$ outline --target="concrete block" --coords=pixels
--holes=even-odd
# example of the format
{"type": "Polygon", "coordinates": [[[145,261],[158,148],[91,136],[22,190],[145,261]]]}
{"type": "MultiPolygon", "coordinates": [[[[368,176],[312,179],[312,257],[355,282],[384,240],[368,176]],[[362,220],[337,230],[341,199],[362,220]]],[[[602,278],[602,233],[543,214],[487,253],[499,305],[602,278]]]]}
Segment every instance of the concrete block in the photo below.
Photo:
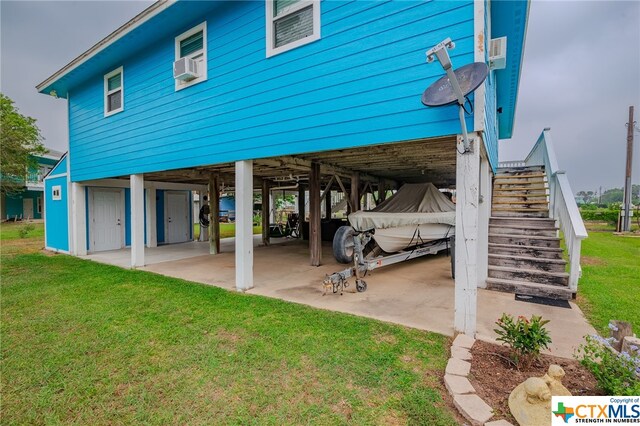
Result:
{"type": "Polygon", "coordinates": [[[450,358],[447,364],[445,372],[449,374],[466,377],[469,374],[471,366],[469,362],[453,358],[450,358]]]}
{"type": "Polygon", "coordinates": [[[480,426],[486,423],[493,415],[493,411],[490,406],[485,403],[480,397],[475,394],[471,394],[469,395],[454,395],[454,404],[461,414],[475,426],[480,426]]]}
{"type": "Polygon", "coordinates": [[[452,396],[454,395],[467,394],[475,393],[475,390],[468,379],[465,377],[447,374],[445,374],[444,378],[444,382],[447,389],[452,396]]]}
{"type": "Polygon", "coordinates": [[[483,426],[513,426],[513,424],[503,419],[499,420],[498,420],[485,423],[485,425],[483,426]]]}
{"type": "Polygon", "coordinates": [[[455,339],[452,346],[456,346],[468,349],[472,349],[471,348],[476,340],[474,338],[464,334],[459,334],[455,339]]]}
{"type": "Polygon", "coordinates": [[[468,361],[472,359],[472,356],[469,349],[457,346],[452,346],[451,349],[451,357],[454,358],[462,360],[468,361]]]}

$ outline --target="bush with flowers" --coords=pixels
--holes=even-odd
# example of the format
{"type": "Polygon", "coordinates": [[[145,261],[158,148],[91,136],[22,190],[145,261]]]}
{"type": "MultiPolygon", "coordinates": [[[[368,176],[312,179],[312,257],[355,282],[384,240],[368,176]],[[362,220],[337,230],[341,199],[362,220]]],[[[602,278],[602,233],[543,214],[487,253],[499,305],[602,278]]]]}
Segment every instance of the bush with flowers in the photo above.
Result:
{"type": "Polygon", "coordinates": [[[526,369],[530,367],[533,362],[538,359],[542,349],[546,349],[551,342],[551,338],[544,326],[550,321],[543,320],[541,316],[534,315],[529,319],[520,315],[516,320],[510,315],[503,313],[502,317],[495,324],[499,327],[493,330],[498,334],[497,340],[502,342],[510,347],[510,355],[517,367],[526,369]]]}
{"type": "MultiPolygon", "coordinates": [[[[586,342],[578,348],[576,357],[595,377],[601,390],[608,395],[633,396],[640,395],[640,358],[637,354],[631,355],[626,352],[617,352],[612,346],[613,338],[604,338],[596,335],[594,336],[586,336],[586,342]]],[[[638,349],[632,346],[631,351],[636,351],[638,349]]]]}

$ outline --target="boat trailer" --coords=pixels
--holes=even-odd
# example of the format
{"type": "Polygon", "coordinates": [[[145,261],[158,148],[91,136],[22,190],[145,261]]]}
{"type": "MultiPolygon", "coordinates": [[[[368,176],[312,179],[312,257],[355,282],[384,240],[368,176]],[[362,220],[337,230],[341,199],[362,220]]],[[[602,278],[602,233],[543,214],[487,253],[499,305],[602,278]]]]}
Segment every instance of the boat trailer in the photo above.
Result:
{"type": "Polygon", "coordinates": [[[354,245],[353,266],[341,271],[325,276],[323,282],[324,296],[330,289],[334,294],[339,292],[342,295],[345,288],[349,287],[348,278],[355,277],[356,292],[364,292],[367,288],[367,282],[363,279],[369,271],[424,256],[429,255],[436,254],[443,250],[450,250],[451,256],[451,262],[452,278],[455,278],[455,236],[431,241],[413,247],[387,256],[379,256],[369,259],[363,256],[363,249],[372,237],[370,233],[362,233],[354,236],[354,245]]]}

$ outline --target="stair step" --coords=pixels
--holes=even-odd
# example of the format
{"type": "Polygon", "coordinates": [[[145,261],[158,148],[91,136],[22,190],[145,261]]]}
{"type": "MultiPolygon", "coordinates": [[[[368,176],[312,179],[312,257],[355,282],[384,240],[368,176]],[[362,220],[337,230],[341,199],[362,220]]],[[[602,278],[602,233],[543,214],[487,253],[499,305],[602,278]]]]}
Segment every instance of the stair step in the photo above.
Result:
{"type": "Polygon", "coordinates": [[[489,254],[507,255],[516,256],[525,256],[543,259],[562,259],[562,248],[545,247],[541,247],[521,245],[510,244],[488,243],[488,250],[489,254]]]}
{"type": "Polygon", "coordinates": [[[494,187],[494,192],[509,191],[513,192],[516,191],[520,192],[521,191],[545,191],[549,188],[545,185],[541,185],[521,186],[504,186],[497,183],[494,187]]]}
{"type": "Polygon", "coordinates": [[[500,197],[548,197],[549,195],[546,190],[541,190],[529,191],[517,190],[513,191],[508,189],[498,190],[500,189],[494,189],[493,194],[493,198],[500,197]]]}
{"type": "Polygon", "coordinates": [[[494,178],[495,180],[518,179],[531,179],[529,178],[543,179],[546,177],[546,173],[540,173],[506,174],[502,174],[498,173],[494,178]]]}
{"type": "Polygon", "coordinates": [[[544,172],[544,168],[541,166],[537,167],[520,167],[498,168],[497,171],[497,175],[511,174],[514,173],[537,173],[544,172]]]}
{"type": "Polygon", "coordinates": [[[553,237],[557,236],[558,228],[554,227],[547,227],[529,226],[514,224],[489,224],[489,233],[496,234],[521,235],[534,236],[546,236],[553,237]]]}
{"type": "Polygon", "coordinates": [[[497,234],[489,233],[489,243],[516,245],[535,247],[541,247],[560,248],[560,239],[556,237],[540,236],[515,235],[513,234],[497,234]]]}
{"type": "Polygon", "coordinates": [[[505,201],[522,198],[538,198],[546,200],[548,196],[548,194],[542,192],[538,193],[531,194],[515,192],[510,192],[503,194],[493,194],[493,199],[495,200],[498,198],[504,198],[505,201]]]}
{"type": "Polygon", "coordinates": [[[574,297],[572,291],[568,288],[529,282],[525,281],[494,278],[486,278],[487,289],[505,292],[536,296],[562,300],[570,300],[574,297]]]}
{"type": "Polygon", "coordinates": [[[513,267],[499,266],[489,265],[488,270],[488,276],[494,278],[498,278],[516,280],[536,283],[539,284],[546,284],[560,286],[567,286],[568,282],[569,274],[565,272],[553,272],[541,271],[533,269],[528,269],[513,267]]]}
{"type": "Polygon", "coordinates": [[[555,219],[549,218],[523,218],[501,217],[493,217],[493,215],[490,219],[490,224],[502,224],[507,226],[512,225],[530,226],[549,227],[555,227],[555,219]]]}
{"type": "Polygon", "coordinates": [[[520,208],[527,209],[531,206],[535,206],[537,208],[543,208],[543,206],[548,206],[549,202],[545,200],[543,201],[513,201],[501,202],[495,201],[491,204],[495,210],[496,207],[501,208],[520,208]]]}
{"type": "Polygon", "coordinates": [[[496,212],[492,212],[492,215],[498,217],[525,218],[523,219],[534,218],[548,218],[549,214],[545,211],[546,212],[517,212],[501,211],[496,212]]]}
{"type": "Polygon", "coordinates": [[[521,212],[529,212],[527,211],[536,212],[548,212],[548,208],[536,207],[537,208],[519,207],[492,207],[492,211],[521,212]]]}
{"type": "Polygon", "coordinates": [[[562,259],[549,259],[526,256],[522,256],[498,254],[493,254],[491,253],[488,255],[489,259],[489,265],[493,265],[497,266],[551,272],[565,272],[567,262],[562,259]]]}

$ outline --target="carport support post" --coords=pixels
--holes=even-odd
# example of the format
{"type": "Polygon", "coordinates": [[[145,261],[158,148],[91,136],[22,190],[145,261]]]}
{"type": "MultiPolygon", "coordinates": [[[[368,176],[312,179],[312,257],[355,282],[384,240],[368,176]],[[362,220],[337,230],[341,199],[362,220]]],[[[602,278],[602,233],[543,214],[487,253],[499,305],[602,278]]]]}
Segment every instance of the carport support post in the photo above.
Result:
{"type": "Polygon", "coordinates": [[[219,208],[219,196],[220,192],[219,189],[218,176],[212,173],[209,178],[209,207],[210,213],[209,234],[210,254],[220,254],[220,234],[219,219],[220,215],[219,208]]]}
{"type": "MultiPolygon", "coordinates": [[[[203,241],[208,241],[209,237],[209,235],[208,228],[203,228],[205,227],[200,226],[200,233],[198,241],[205,242],[203,241]]],[[[199,200],[199,208],[203,208],[201,207],[204,206],[204,197],[207,196],[207,203],[209,202],[208,199],[208,191],[200,191],[198,192],[199,200]]],[[[199,219],[199,211],[198,213],[198,221],[199,219]]]]}
{"type": "Polygon", "coordinates": [[[480,138],[475,134],[470,134],[471,150],[462,154],[462,137],[458,135],[456,174],[456,197],[455,256],[455,303],[454,330],[474,337],[476,330],[477,294],[478,276],[477,254],[478,250],[478,225],[480,146],[480,138]]]}
{"type": "Polygon", "coordinates": [[[85,186],[76,182],[71,183],[72,195],[72,224],[73,246],[73,254],[77,256],[82,256],[87,254],[87,242],[86,219],[86,207],[85,186]]]}
{"type": "Polygon", "coordinates": [[[144,254],[145,256],[144,239],[144,180],[142,174],[132,174],[130,177],[131,203],[131,268],[143,267],[145,263],[144,254]]]}
{"type": "Polygon", "coordinates": [[[262,185],[262,243],[266,246],[270,245],[270,217],[271,205],[270,188],[269,181],[263,178],[262,185]]]}
{"type": "Polygon", "coordinates": [[[325,192],[326,190],[325,201],[325,212],[326,214],[325,218],[330,220],[332,218],[331,213],[332,215],[332,206],[331,189],[326,187],[325,192]]]}
{"type": "Polygon", "coordinates": [[[357,211],[361,210],[360,198],[360,178],[359,173],[356,172],[351,175],[351,188],[350,193],[352,209],[351,213],[357,211]]]}
{"type": "Polygon", "coordinates": [[[384,179],[379,179],[378,184],[378,203],[376,204],[379,204],[386,200],[386,183],[384,179]]]}
{"type": "Polygon", "coordinates": [[[315,162],[311,164],[309,179],[309,234],[310,264],[313,266],[320,266],[321,262],[321,211],[320,164],[315,162]]]}
{"type": "Polygon", "coordinates": [[[147,218],[146,223],[146,231],[147,247],[157,247],[157,227],[156,204],[156,188],[146,188],[146,214],[147,218]]]}
{"type": "Polygon", "coordinates": [[[235,167],[236,213],[235,261],[236,275],[236,287],[238,291],[245,291],[253,288],[253,164],[251,160],[236,161],[235,167]]]}

